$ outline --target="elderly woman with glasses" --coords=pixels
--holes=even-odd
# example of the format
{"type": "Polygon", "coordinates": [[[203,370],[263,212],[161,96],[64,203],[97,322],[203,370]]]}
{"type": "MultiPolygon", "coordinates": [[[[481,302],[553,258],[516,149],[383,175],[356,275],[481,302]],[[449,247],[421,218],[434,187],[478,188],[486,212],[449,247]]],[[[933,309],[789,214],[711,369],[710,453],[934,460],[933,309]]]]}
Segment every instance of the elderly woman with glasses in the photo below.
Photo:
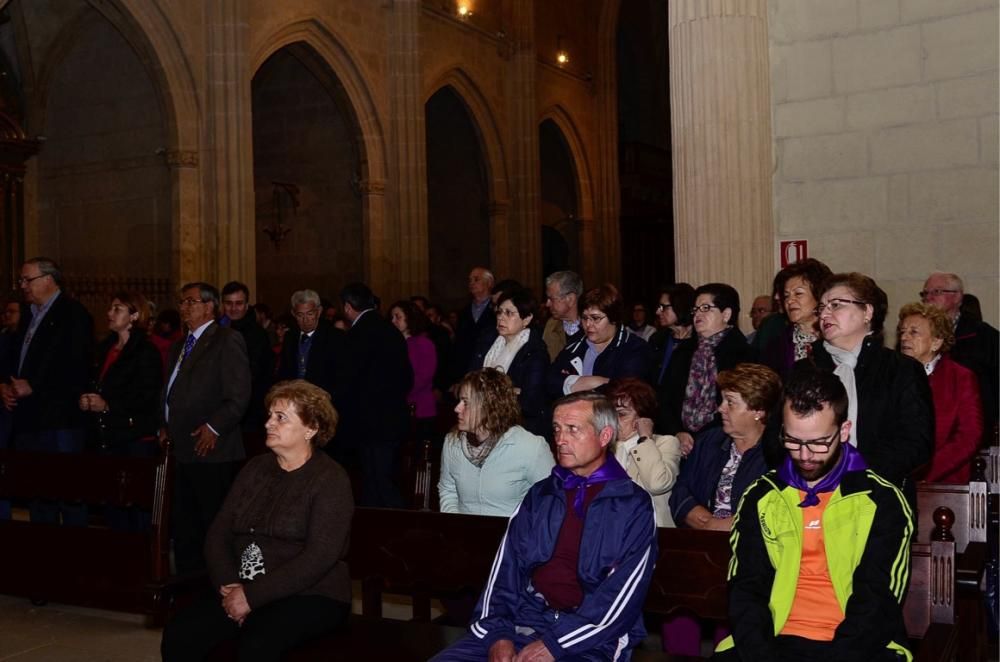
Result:
{"type": "Polygon", "coordinates": [[[832,275],[824,283],[818,307],[822,339],[813,344],[813,358],[818,366],[834,371],[844,384],[849,400],[848,418],[852,423],[849,442],[862,453],[872,470],[902,488],[912,474],[930,461],[934,446],[933,402],[925,371],[918,362],[883,346],[883,326],[888,306],[887,295],[869,276],[853,272],[832,275]]]}
{"type": "Polygon", "coordinates": [[[480,367],[496,369],[507,374],[513,384],[521,410],[525,429],[537,435],[545,435],[549,430],[547,399],[545,393],[545,375],[549,365],[548,352],[539,327],[533,324],[537,305],[530,291],[522,288],[516,288],[501,293],[497,300],[496,315],[497,338],[487,352],[480,367]]]}
{"type": "Polygon", "coordinates": [[[717,414],[719,395],[715,379],[719,373],[749,359],[751,353],[745,337],[736,325],[740,314],[739,294],[731,285],[720,283],[708,283],[697,288],[691,314],[697,342],[678,346],[670,363],[665,390],[661,393],[660,416],[657,427],[660,432],[677,435],[681,443],[682,451],[686,456],[691,450],[695,434],[704,429],[719,426],[721,421],[717,414]]]}
{"type": "Polygon", "coordinates": [[[914,359],[923,365],[929,380],[934,404],[935,422],[935,448],[930,467],[924,479],[930,482],[967,483],[970,475],[970,463],[978,448],[983,432],[983,409],[976,375],[970,370],[952,360],[947,354],[953,345],[955,337],[951,321],[942,310],[925,303],[911,303],[904,306],[899,313],[897,348],[901,353],[914,359]]]}
{"type": "Polygon", "coordinates": [[[618,290],[609,283],[601,287],[590,290],[578,301],[584,337],[567,345],[559,354],[548,370],[548,393],[552,400],[571,393],[601,388],[611,380],[626,377],[645,377],[650,363],[650,348],[647,342],[629,332],[624,322],[624,307],[618,290]]]}

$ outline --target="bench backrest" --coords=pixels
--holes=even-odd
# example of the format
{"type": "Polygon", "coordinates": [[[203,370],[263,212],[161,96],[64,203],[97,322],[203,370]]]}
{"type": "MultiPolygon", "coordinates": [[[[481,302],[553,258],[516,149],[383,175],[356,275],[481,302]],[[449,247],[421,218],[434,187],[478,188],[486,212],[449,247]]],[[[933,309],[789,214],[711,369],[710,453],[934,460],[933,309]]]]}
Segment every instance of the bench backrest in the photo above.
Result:
{"type": "Polygon", "coordinates": [[[934,527],[933,514],[935,509],[942,506],[949,508],[954,514],[955,520],[952,529],[957,554],[963,554],[970,542],[987,542],[987,484],[983,481],[972,481],[966,484],[928,483],[917,483],[917,514],[918,542],[929,542],[934,527]]]}

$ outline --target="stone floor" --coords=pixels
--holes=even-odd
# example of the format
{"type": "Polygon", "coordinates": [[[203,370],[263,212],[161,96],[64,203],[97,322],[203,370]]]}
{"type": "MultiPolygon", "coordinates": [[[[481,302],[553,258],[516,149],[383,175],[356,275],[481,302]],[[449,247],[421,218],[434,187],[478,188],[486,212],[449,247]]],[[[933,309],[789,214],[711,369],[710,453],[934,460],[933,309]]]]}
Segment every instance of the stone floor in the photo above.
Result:
{"type": "MultiPolygon", "coordinates": [[[[162,629],[145,628],[143,616],[50,603],[39,608],[26,599],[0,594],[0,662],[156,662],[160,660],[159,647],[162,629]]],[[[393,596],[386,596],[382,611],[387,618],[409,619],[412,615],[411,606],[404,600],[396,601],[393,596]]],[[[354,611],[360,614],[360,600],[355,600],[354,611]]],[[[360,586],[355,586],[355,595],[360,595],[360,586]]],[[[434,616],[441,612],[431,609],[434,616]]]]}
{"type": "Polygon", "coordinates": [[[33,662],[151,662],[160,660],[159,645],[161,630],[145,628],[142,616],[53,604],[37,607],[25,599],[0,595],[0,661],[33,662]]]}

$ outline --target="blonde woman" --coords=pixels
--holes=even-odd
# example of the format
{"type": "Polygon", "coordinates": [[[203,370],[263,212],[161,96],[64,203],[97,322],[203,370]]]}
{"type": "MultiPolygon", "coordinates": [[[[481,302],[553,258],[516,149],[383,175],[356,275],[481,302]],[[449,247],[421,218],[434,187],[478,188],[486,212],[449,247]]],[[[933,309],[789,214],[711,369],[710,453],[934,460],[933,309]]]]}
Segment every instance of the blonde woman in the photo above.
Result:
{"type": "Polygon", "coordinates": [[[514,387],[509,377],[495,369],[485,368],[467,374],[458,384],[459,403],[455,408],[458,419],[456,427],[446,438],[442,452],[441,474],[439,482],[440,510],[446,513],[461,513],[510,517],[531,485],[549,475],[554,464],[552,453],[544,439],[527,431],[520,425],[521,413],[514,387]]]}

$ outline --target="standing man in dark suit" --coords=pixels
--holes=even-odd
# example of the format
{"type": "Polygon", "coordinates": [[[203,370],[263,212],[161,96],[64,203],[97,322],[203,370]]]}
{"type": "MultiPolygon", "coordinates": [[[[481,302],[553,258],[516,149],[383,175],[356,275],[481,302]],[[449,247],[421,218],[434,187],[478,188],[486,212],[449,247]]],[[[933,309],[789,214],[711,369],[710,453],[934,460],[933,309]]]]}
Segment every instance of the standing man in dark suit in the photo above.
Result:
{"type": "MultiPolygon", "coordinates": [[[[83,306],[62,291],[63,277],[58,265],[50,258],[36,257],[23,263],[19,280],[25,303],[30,304],[30,314],[22,318],[8,355],[7,380],[0,387],[0,399],[11,414],[13,446],[19,450],[67,453],[81,453],[84,447],[85,421],[77,404],[79,396],[87,388],[93,344],[91,317],[83,306]]],[[[31,520],[58,524],[61,509],[64,524],[85,526],[88,520],[85,507],[34,501],[31,505],[31,520]]]]}
{"type": "Polygon", "coordinates": [[[215,321],[219,306],[219,292],[210,284],[195,282],[183,287],[178,307],[187,332],[186,337],[171,348],[169,359],[170,373],[162,398],[163,425],[159,434],[161,441],[169,437],[177,461],[174,475],[173,510],[173,534],[176,569],[179,574],[204,568],[203,546],[208,528],[222,504],[234,476],[237,462],[245,457],[240,425],[248,404],[251,392],[251,374],[243,337],[237,332],[220,326],[215,321]]]}
{"type": "Polygon", "coordinates": [[[243,283],[234,280],[224,286],[222,292],[222,307],[224,315],[219,321],[222,326],[226,326],[242,334],[245,343],[251,371],[251,399],[242,423],[244,440],[249,451],[249,442],[253,439],[255,452],[264,452],[264,425],[266,418],[263,406],[264,397],[271,385],[274,369],[274,355],[267,333],[258,323],[255,315],[249,304],[249,288],[243,283]]]}
{"type": "Polygon", "coordinates": [[[468,280],[468,290],[472,299],[469,305],[460,312],[452,350],[450,380],[452,384],[456,383],[468,372],[477,348],[477,344],[483,331],[495,330],[496,319],[492,304],[491,293],[495,283],[495,276],[485,267],[476,267],[471,270],[468,280]]]}
{"type": "Polygon", "coordinates": [[[295,291],[291,298],[291,311],[299,328],[298,333],[291,332],[285,333],[279,365],[278,380],[304,379],[329,392],[336,408],[343,415],[339,401],[341,388],[342,375],[346,368],[344,354],[347,335],[321,316],[323,309],[320,296],[314,290],[295,291]]]}
{"type": "Polygon", "coordinates": [[[363,472],[362,506],[401,507],[403,502],[397,486],[393,483],[392,475],[399,445],[407,433],[409,422],[409,412],[406,397],[414,382],[405,339],[391,324],[382,318],[377,310],[377,299],[364,283],[350,283],[340,293],[344,314],[351,326],[347,336],[347,368],[341,427],[347,442],[357,448],[363,472]]]}

